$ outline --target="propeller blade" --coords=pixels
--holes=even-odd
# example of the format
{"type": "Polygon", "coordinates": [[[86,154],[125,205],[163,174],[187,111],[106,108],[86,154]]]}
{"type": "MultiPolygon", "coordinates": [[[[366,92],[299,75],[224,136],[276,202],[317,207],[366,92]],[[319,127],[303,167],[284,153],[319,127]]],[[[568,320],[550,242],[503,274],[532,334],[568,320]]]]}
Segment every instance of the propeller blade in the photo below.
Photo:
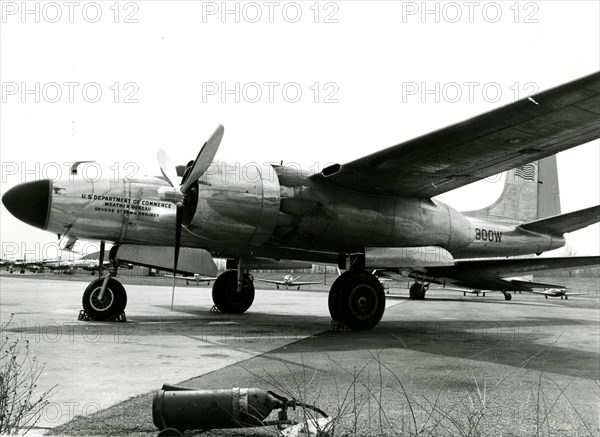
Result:
{"type": "Polygon", "coordinates": [[[173,310],[174,300],[175,287],[176,283],[176,276],[179,254],[180,249],[181,237],[183,218],[184,206],[177,206],[176,211],[176,218],[175,241],[174,253],[173,276],[172,297],[171,306],[171,310],[173,310]]]}
{"type": "Polygon", "coordinates": [[[169,183],[172,187],[178,189],[178,178],[175,166],[168,155],[162,148],[158,150],[157,156],[161,171],[169,183]]]}
{"type": "Polygon", "coordinates": [[[224,127],[220,124],[213,134],[201,149],[190,172],[188,172],[187,176],[182,183],[180,191],[185,194],[190,188],[206,171],[212,162],[216,154],[224,133],[224,127]]]}

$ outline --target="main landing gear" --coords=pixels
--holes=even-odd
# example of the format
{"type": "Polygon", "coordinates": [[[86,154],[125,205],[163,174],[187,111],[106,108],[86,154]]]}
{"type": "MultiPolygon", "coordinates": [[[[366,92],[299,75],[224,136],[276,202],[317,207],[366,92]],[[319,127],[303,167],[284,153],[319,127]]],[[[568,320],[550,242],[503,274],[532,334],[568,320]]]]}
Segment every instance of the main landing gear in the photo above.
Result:
{"type": "Polygon", "coordinates": [[[246,272],[239,270],[227,270],[216,279],[213,285],[212,292],[213,302],[216,308],[222,313],[239,314],[246,312],[252,304],[255,296],[254,280],[253,276],[246,272]]]}
{"type": "Polygon", "coordinates": [[[512,295],[510,293],[503,291],[502,292],[504,295],[505,300],[510,301],[512,299],[512,295]]]}
{"type": "Polygon", "coordinates": [[[329,295],[329,309],[332,319],[342,323],[353,330],[368,330],[374,328],[380,321],[385,310],[385,292],[379,280],[369,272],[362,270],[349,270],[340,275],[332,285],[329,295]]]}

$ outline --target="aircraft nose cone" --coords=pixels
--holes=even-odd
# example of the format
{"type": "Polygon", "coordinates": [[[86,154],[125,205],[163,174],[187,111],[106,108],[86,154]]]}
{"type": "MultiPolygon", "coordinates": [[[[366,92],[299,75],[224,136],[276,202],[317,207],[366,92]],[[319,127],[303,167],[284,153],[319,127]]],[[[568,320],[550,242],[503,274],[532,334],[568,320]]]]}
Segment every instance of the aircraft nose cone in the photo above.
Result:
{"type": "Polygon", "coordinates": [[[8,190],[2,197],[2,201],[7,210],[18,219],[30,225],[38,228],[45,229],[47,225],[50,204],[51,188],[52,181],[46,179],[42,180],[22,183],[8,190]]]}

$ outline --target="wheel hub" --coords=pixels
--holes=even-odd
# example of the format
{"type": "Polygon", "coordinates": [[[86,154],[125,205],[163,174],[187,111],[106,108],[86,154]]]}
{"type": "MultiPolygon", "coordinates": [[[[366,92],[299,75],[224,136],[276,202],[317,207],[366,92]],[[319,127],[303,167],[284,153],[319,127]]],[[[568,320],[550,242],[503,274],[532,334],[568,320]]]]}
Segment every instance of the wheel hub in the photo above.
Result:
{"type": "Polygon", "coordinates": [[[352,291],[350,300],[351,304],[351,308],[354,313],[359,316],[363,317],[371,315],[375,310],[376,306],[375,304],[375,300],[373,295],[374,291],[370,287],[363,285],[357,287],[352,291]]]}
{"type": "Polygon", "coordinates": [[[112,305],[114,298],[112,291],[107,287],[104,294],[101,299],[99,297],[101,289],[99,286],[98,288],[94,290],[90,296],[90,303],[93,308],[98,311],[104,311],[112,305]]]}

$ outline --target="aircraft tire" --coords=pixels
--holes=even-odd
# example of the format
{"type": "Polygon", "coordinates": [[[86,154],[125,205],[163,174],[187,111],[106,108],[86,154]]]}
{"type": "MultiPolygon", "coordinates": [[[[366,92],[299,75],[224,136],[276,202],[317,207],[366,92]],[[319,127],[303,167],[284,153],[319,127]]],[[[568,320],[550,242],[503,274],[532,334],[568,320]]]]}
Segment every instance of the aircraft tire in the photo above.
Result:
{"type": "Polygon", "coordinates": [[[512,299],[512,295],[510,293],[506,293],[505,296],[505,300],[510,301],[512,299]]]}
{"type": "Polygon", "coordinates": [[[333,320],[336,321],[342,322],[341,295],[341,291],[348,277],[345,272],[338,277],[331,286],[328,298],[328,306],[330,314],[333,320]]]}
{"type": "Polygon", "coordinates": [[[374,328],[378,324],[382,317],[385,310],[385,292],[383,287],[376,277],[365,271],[347,271],[337,278],[331,288],[329,296],[329,308],[331,316],[333,319],[341,322],[353,330],[369,330],[374,328]]]}
{"type": "Polygon", "coordinates": [[[409,292],[409,298],[412,299],[421,300],[425,299],[425,288],[422,284],[418,283],[415,283],[410,287],[409,292]]]}
{"type": "Polygon", "coordinates": [[[243,285],[241,293],[237,294],[237,270],[228,270],[220,275],[215,281],[213,285],[212,292],[213,302],[220,312],[231,314],[240,314],[246,312],[252,305],[255,295],[255,290],[251,276],[245,273],[243,277],[243,285]]]}
{"type": "Polygon", "coordinates": [[[95,321],[105,321],[117,316],[123,312],[127,303],[127,295],[123,286],[115,278],[110,278],[102,301],[97,299],[105,278],[100,278],[91,282],[83,293],[82,302],[83,309],[90,318],[95,321]]]}

